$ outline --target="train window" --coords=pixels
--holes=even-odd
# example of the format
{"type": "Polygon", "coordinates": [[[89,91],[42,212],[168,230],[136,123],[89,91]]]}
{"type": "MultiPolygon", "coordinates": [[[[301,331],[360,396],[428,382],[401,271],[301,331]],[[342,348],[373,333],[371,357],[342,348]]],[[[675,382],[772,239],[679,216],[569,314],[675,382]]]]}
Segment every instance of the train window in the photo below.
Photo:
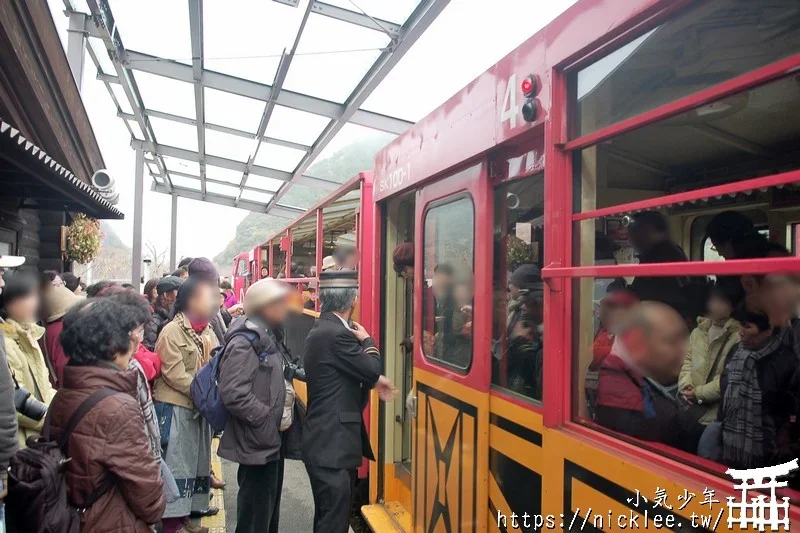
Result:
{"type": "MultiPolygon", "coordinates": [[[[578,137],[605,127],[790,56],[800,49],[800,5],[796,2],[754,2],[750,0],[711,0],[672,19],[579,71],[572,80],[577,102],[572,120],[572,137],[578,137]]],[[[670,144],[670,152],[681,150],[670,144]]]]}
{"type": "Polygon", "coordinates": [[[538,401],[542,399],[543,284],[541,274],[544,235],[543,216],[544,179],[542,173],[498,187],[494,193],[494,250],[493,283],[494,299],[492,355],[492,384],[538,401]]]}
{"type": "Polygon", "coordinates": [[[777,429],[795,417],[797,359],[787,326],[798,310],[800,285],[790,272],[756,275],[707,276],[695,270],[689,275],[681,268],[690,256],[706,260],[709,274],[718,269],[711,261],[786,257],[787,225],[800,205],[796,168],[800,168],[800,157],[793,148],[800,137],[800,127],[786,123],[773,109],[800,109],[800,98],[794,78],[784,77],[666,120],[624,133],[603,143],[573,153],[573,266],[630,265],[617,271],[626,277],[604,278],[578,277],[572,281],[574,415],[581,421],[599,425],[620,437],[657,444],[712,459],[732,468],[768,466],[788,451],[779,449],[777,429]],[[756,406],[764,418],[739,417],[743,410],[722,408],[744,404],[751,389],[761,387],[757,371],[746,376],[739,372],[750,358],[765,356],[788,364],[775,370],[770,386],[770,399],[756,406]],[[760,434],[758,456],[746,449],[741,434],[760,434]],[[697,235],[691,226],[700,219],[697,235]]]}
{"type": "Polygon", "coordinates": [[[237,275],[240,276],[246,276],[248,273],[248,262],[244,259],[239,259],[237,265],[237,275]]]}
{"type": "Polygon", "coordinates": [[[460,370],[468,370],[472,359],[473,332],[472,327],[474,284],[473,266],[474,262],[474,207],[470,196],[462,196],[457,199],[438,204],[428,210],[424,217],[423,303],[422,319],[423,329],[423,350],[427,357],[460,370]]]}

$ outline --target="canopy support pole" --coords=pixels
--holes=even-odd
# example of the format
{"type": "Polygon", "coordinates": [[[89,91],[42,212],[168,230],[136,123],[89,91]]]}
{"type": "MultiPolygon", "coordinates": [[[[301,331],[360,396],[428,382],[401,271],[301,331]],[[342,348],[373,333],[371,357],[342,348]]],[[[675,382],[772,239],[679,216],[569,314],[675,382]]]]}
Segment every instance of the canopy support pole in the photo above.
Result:
{"type": "Polygon", "coordinates": [[[67,55],[69,66],[75,80],[79,93],[82,88],[82,84],[86,51],[87,33],[85,27],[88,18],[86,14],[78,12],[71,12],[69,15],[69,21],[67,51],[67,55]]]}
{"type": "Polygon", "coordinates": [[[133,237],[132,250],[132,278],[131,283],[138,293],[140,292],[142,271],[142,246],[143,224],[143,203],[144,181],[144,151],[141,149],[136,150],[134,201],[133,237]]]}
{"type": "Polygon", "coordinates": [[[171,212],[171,223],[170,246],[170,254],[169,267],[171,272],[177,268],[177,230],[178,208],[178,195],[172,193],[171,197],[172,201],[171,212]]]}

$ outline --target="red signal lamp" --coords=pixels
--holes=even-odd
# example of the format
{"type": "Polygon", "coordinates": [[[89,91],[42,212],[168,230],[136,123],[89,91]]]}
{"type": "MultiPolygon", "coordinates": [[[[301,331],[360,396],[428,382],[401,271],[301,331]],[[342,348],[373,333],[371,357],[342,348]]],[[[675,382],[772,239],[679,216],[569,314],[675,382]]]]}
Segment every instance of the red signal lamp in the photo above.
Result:
{"type": "Polygon", "coordinates": [[[536,81],[533,76],[527,76],[522,80],[521,84],[521,88],[522,92],[525,97],[532,97],[536,91],[537,87],[536,81]]]}

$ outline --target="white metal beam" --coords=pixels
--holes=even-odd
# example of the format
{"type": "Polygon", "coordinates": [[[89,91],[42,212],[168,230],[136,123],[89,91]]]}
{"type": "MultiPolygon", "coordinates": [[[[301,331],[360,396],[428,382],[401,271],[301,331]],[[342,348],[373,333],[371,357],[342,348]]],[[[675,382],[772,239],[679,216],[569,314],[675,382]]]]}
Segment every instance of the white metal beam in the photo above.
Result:
{"type": "MultiPolygon", "coordinates": [[[[199,124],[195,119],[151,109],[147,109],[145,113],[146,117],[152,117],[185,124],[195,127],[199,124]]],[[[205,129],[228,134],[248,139],[253,139],[257,136],[253,133],[212,123],[206,122],[205,129]]],[[[267,143],[285,147],[301,151],[308,151],[312,147],[302,144],[266,136],[262,136],[261,140],[267,143]]],[[[129,120],[135,120],[135,115],[118,111],[117,116],[129,120]]]]}
{"type": "Polygon", "coordinates": [[[271,201],[269,207],[276,204],[290,189],[294,179],[302,175],[347,122],[352,120],[360,107],[411,47],[449,3],[449,0],[422,0],[403,26],[400,36],[391,48],[383,51],[371,68],[358,84],[345,103],[342,114],[330,122],[317,139],[311,149],[298,164],[293,173],[293,180],[282,187],[271,201]]]}
{"type": "MultiPolygon", "coordinates": [[[[125,67],[135,71],[141,71],[188,83],[193,83],[193,66],[130,50],[126,50],[124,61],[125,67]]],[[[267,102],[270,97],[272,86],[208,70],[203,70],[202,86],[267,102]]],[[[278,105],[334,119],[340,118],[345,112],[345,105],[292,91],[282,90],[276,101],[278,105]]],[[[414,123],[412,122],[364,110],[356,110],[348,122],[399,135],[414,123]]]]}
{"type": "MultiPolygon", "coordinates": [[[[235,198],[208,192],[204,196],[200,191],[178,187],[174,187],[170,192],[164,185],[153,182],[151,186],[151,191],[167,194],[172,194],[181,197],[195,200],[208,202],[229,207],[236,207],[247,210],[260,213],[266,213],[266,204],[243,199],[235,206],[235,198]]],[[[277,216],[283,218],[294,219],[305,210],[279,205],[268,214],[277,216]]]]}
{"type": "Polygon", "coordinates": [[[310,2],[312,11],[315,13],[342,21],[385,33],[390,36],[393,40],[398,38],[401,33],[402,27],[394,23],[371,17],[367,15],[322,2],[316,1],[310,2]]]}
{"type": "Polygon", "coordinates": [[[194,96],[195,102],[197,139],[202,193],[206,194],[205,132],[204,103],[204,88],[198,83],[201,79],[204,67],[203,26],[203,0],[188,0],[192,57],[192,66],[194,85],[194,96]]]}
{"type": "MultiPolygon", "coordinates": [[[[136,139],[131,139],[131,147],[153,153],[159,156],[173,157],[200,163],[200,155],[194,151],[162,144],[150,145],[144,141],[136,139]]],[[[247,164],[241,162],[213,155],[207,154],[204,161],[208,164],[244,173],[247,164]]],[[[254,165],[251,170],[252,174],[287,182],[292,177],[292,173],[276,169],[254,165]]],[[[304,175],[298,183],[314,188],[326,190],[333,190],[339,187],[340,183],[304,175]]]]}

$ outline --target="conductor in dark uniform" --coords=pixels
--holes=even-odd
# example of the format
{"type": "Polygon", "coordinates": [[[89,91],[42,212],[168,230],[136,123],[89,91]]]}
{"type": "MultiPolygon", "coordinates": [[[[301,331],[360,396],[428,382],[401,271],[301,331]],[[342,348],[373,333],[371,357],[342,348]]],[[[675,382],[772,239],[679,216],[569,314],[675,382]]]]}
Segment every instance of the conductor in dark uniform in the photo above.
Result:
{"type": "Polygon", "coordinates": [[[308,408],[303,430],[303,458],[311,483],[315,504],[314,533],[348,533],[353,491],[357,470],[364,457],[375,461],[362,416],[371,389],[377,388],[382,400],[392,399],[394,389],[390,381],[382,374],[381,356],[374,341],[363,327],[350,320],[358,293],[358,272],[347,270],[321,272],[318,295],[322,313],[306,339],[304,366],[306,370],[308,398],[308,408]]]}

